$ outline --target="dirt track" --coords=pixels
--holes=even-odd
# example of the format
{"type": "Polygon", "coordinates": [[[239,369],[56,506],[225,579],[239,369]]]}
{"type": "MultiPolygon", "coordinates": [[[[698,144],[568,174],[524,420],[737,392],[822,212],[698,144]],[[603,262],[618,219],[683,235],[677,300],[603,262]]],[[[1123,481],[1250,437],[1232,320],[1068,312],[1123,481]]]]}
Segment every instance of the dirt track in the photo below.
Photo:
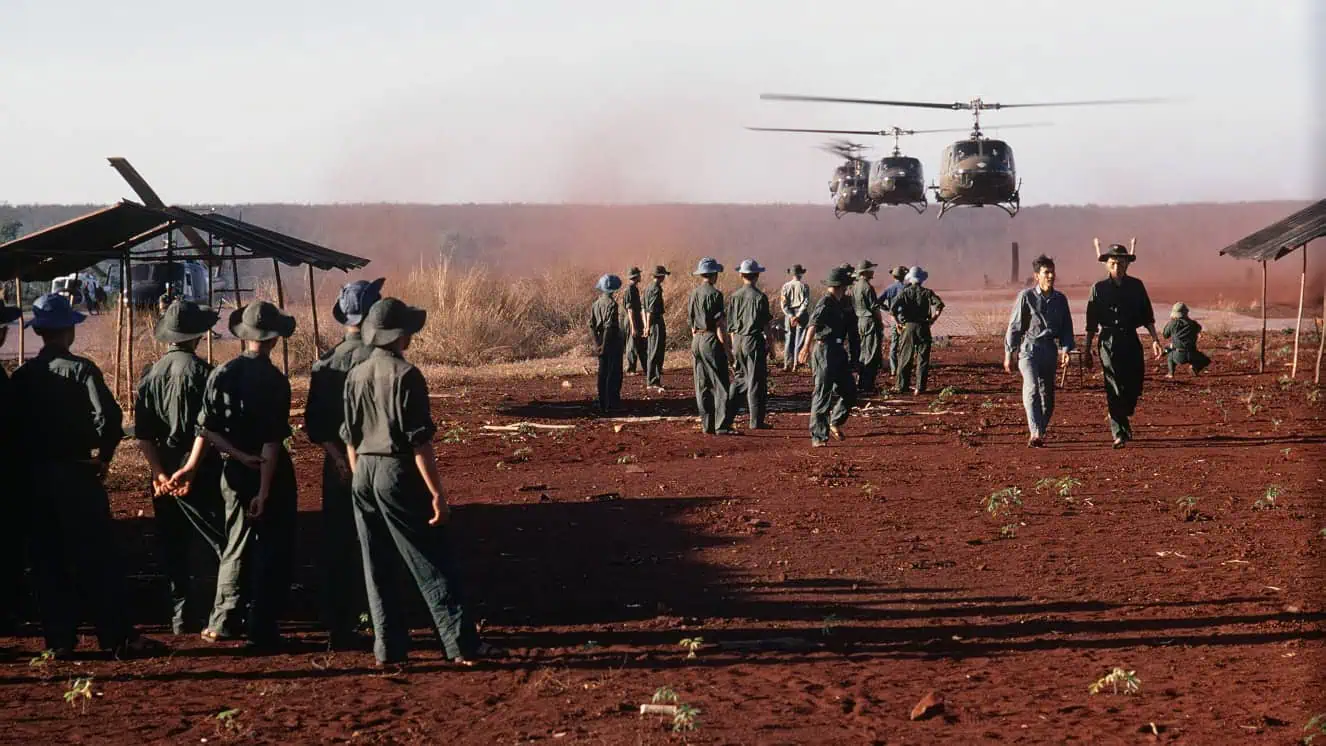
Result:
{"type": "MultiPolygon", "coordinates": [[[[807,377],[775,377],[775,430],[730,439],[702,438],[690,419],[620,423],[583,417],[592,378],[436,389],[440,449],[473,604],[490,637],[514,655],[482,670],[458,671],[443,664],[418,623],[414,663],[402,673],[380,673],[367,653],[326,654],[316,627],[317,461],[310,446],[299,442],[303,547],[290,629],[308,649],[266,659],[161,634],[165,590],[150,554],[150,504],[135,483],[117,482],[113,500],[133,571],[135,618],[177,649],[172,657],[136,662],[85,661],[29,667],[40,637],[0,639],[15,659],[0,666],[0,742],[171,742],[602,743],[679,743],[662,721],[636,712],[663,685],[702,712],[687,742],[737,744],[830,743],[1295,743],[1312,714],[1326,711],[1324,613],[1323,405],[1302,383],[1281,387],[1275,373],[1255,377],[1251,337],[1206,344],[1216,361],[1211,376],[1164,381],[1162,363],[1153,363],[1136,425],[1140,439],[1121,452],[1110,450],[1099,376],[1062,393],[1048,449],[1028,451],[1016,377],[997,369],[998,341],[965,340],[935,353],[934,391],[956,385],[960,395],[874,404],[849,422],[849,441],[811,452],[806,426],[807,377]],[[1141,693],[1088,695],[1087,686],[1117,665],[1137,672],[1141,693]],[[991,493],[1016,485],[1024,505],[1005,518],[990,518],[981,505],[991,493]],[[72,676],[94,673],[96,696],[82,713],[61,698],[72,676]],[[562,432],[489,434],[480,426],[525,421],[576,425],[562,432]],[[947,698],[945,712],[923,722],[908,721],[911,706],[932,689],[947,698]],[[733,651],[723,644],[792,638],[788,649],[733,651]],[[1066,498],[1037,486],[1039,479],[1076,478],[1066,498]],[[1183,520],[1175,501],[1196,496],[1195,520],[1183,520]],[[1272,484],[1280,488],[1274,508],[1253,508],[1272,484]],[[241,710],[228,730],[215,716],[227,707],[241,710]],[[703,637],[693,661],[678,642],[703,637]]],[[[678,372],[661,400],[638,401],[641,378],[626,379],[632,415],[691,415],[690,376],[678,372]]]]}

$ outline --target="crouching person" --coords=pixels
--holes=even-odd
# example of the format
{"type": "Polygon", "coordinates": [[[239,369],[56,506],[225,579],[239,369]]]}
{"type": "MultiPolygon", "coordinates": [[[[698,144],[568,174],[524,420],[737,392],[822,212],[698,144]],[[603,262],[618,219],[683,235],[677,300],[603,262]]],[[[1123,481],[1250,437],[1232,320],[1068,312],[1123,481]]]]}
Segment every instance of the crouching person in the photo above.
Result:
{"type": "Polygon", "coordinates": [[[364,342],[376,349],[346,376],[345,417],[341,432],[352,471],[352,491],[375,641],[375,655],[380,665],[406,662],[410,635],[394,575],[398,564],[403,564],[414,580],[426,604],[448,660],[467,665],[480,658],[498,655],[501,651],[480,641],[475,625],[463,605],[459,576],[452,558],[447,526],[450,510],[443,495],[431,441],[436,429],[431,417],[427,384],[421,372],[405,360],[403,353],[426,320],[426,311],[389,297],[374,303],[365,317],[362,330],[364,342]]]}
{"type": "Polygon", "coordinates": [[[1171,319],[1161,332],[1169,341],[1167,362],[1168,370],[1167,378],[1173,378],[1176,368],[1186,363],[1191,364],[1194,376],[1199,375],[1211,364],[1211,359],[1206,355],[1197,349],[1197,342],[1202,329],[1200,323],[1189,318],[1189,309],[1186,304],[1179,302],[1172,307],[1171,319]]]}

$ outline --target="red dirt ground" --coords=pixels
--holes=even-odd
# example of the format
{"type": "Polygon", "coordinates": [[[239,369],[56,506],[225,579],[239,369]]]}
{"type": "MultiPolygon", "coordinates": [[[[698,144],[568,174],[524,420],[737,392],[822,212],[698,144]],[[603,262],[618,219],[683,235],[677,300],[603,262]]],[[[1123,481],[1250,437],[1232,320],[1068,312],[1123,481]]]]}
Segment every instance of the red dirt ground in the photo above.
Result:
{"type": "MultiPolygon", "coordinates": [[[[119,479],[112,497],[131,569],[134,617],[175,652],[158,659],[118,662],[95,658],[31,666],[39,631],[0,640],[10,659],[0,667],[0,741],[8,743],[259,742],[705,744],[878,743],[1291,744],[1314,714],[1326,711],[1324,621],[1323,405],[1305,384],[1279,384],[1279,372],[1256,376],[1251,337],[1207,342],[1216,363],[1209,376],[1166,381],[1153,362],[1137,421],[1138,442],[1111,451],[1098,375],[1063,392],[1048,449],[1028,450],[1016,378],[1001,372],[997,340],[964,340],[935,352],[934,391],[955,385],[961,394],[875,404],[848,422],[849,440],[812,452],[806,428],[807,377],[776,375],[774,430],[728,439],[701,437],[691,419],[622,423],[584,417],[592,378],[436,388],[440,451],[473,607],[491,640],[509,648],[513,656],[472,671],[446,666],[419,622],[413,663],[401,672],[378,672],[369,653],[326,653],[316,626],[317,454],[297,442],[303,526],[289,630],[306,649],[265,658],[162,633],[166,594],[151,553],[150,503],[139,486],[119,479]],[[637,714],[662,685],[699,710],[696,731],[676,736],[661,719],[637,714]],[[1117,666],[1137,672],[1141,693],[1088,695],[1088,685],[1117,666]],[[1023,506],[1010,518],[990,518],[981,504],[993,491],[1021,487],[1023,506]],[[493,434],[480,427],[526,420],[576,426],[561,433],[493,434]],[[71,677],[93,673],[96,696],[82,709],[62,699],[71,677]],[[911,707],[933,689],[947,702],[938,716],[910,722],[911,707]],[[1038,480],[1064,476],[1081,480],[1068,497],[1037,488],[1038,480]],[[731,650],[724,642],[798,640],[790,649],[731,650]],[[1183,520],[1175,501],[1196,496],[1196,520],[1183,520]],[[1253,507],[1272,484],[1280,488],[1273,509],[1253,507]],[[240,710],[228,728],[215,717],[228,707],[240,710]],[[693,660],[678,643],[704,638],[693,660]]],[[[677,370],[664,397],[641,401],[639,378],[626,379],[631,415],[693,414],[689,373],[677,370]]]]}

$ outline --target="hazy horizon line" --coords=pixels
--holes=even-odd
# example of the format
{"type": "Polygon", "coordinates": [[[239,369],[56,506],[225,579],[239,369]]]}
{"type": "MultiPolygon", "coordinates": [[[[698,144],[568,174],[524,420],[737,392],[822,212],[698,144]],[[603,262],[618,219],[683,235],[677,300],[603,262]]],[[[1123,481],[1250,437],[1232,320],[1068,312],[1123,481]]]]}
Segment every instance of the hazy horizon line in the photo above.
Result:
{"type": "MultiPolygon", "coordinates": [[[[502,202],[490,201],[459,202],[360,201],[303,202],[293,201],[264,201],[260,202],[184,202],[171,205],[182,207],[242,207],[251,206],[274,207],[562,207],[625,208],[675,207],[780,207],[832,209],[832,205],[812,202],[698,202],[678,201],[637,202],[551,202],[529,201],[502,202]]],[[[1023,211],[1041,208],[1089,208],[1134,209],[1158,207],[1212,206],[1233,205],[1263,205],[1297,203],[1314,203],[1326,197],[1242,200],[1208,200],[1141,203],[1040,203],[1023,205],[1023,211]]],[[[100,208],[123,202],[141,203],[126,197],[112,202],[13,202],[0,200],[0,208],[67,207],[83,207],[100,208]]]]}

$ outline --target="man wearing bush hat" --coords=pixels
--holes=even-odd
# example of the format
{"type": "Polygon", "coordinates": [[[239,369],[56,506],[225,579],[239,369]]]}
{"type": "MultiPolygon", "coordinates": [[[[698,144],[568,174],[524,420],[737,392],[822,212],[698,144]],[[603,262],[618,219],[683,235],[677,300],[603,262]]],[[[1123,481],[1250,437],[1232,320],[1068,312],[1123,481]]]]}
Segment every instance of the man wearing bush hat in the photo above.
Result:
{"type": "MultiPolygon", "coordinates": [[[[845,312],[848,318],[849,327],[847,335],[849,359],[849,366],[854,375],[859,372],[860,364],[860,355],[861,341],[855,307],[853,289],[850,284],[846,289],[844,297],[846,301],[845,312]]],[[[848,277],[855,281],[856,277],[853,264],[845,263],[839,267],[847,272],[848,277]]]]}
{"type": "Polygon", "coordinates": [[[785,323],[784,370],[790,372],[795,370],[800,349],[804,341],[805,327],[808,322],[810,307],[810,287],[801,279],[807,270],[798,263],[787,271],[794,276],[782,286],[779,298],[780,311],[783,315],[785,323]]]}
{"type": "Polygon", "coordinates": [[[766,331],[772,319],[768,298],[757,286],[758,278],[765,270],[755,259],[745,259],[737,269],[743,280],[743,287],[733,293],[728,300],[725,315],[732,338],[734,376],[729,391],[728,412],[734,415],[744,400],[748,406],[750,429],[772,429],[765,421],[768,396],[768,360],[766,331]]]}
{"type": "Polygon", "coordinates": [[[157,340],[170,345],[167,351],[139,381],[135,405],[134,436],[151,470],[154,512],[158,543],[173,605],[172,632],[179,636],[201,615],[194,614],[189,592],[192,576],[189,569],[191,539],[200,538],[218,559],[225,542],[222,502],[219,491],[220,461],[214,454],[204,457],[199,468],[200,477],[173,489],[166,488],[171,476],[189,461],[206,384],[213,367],[195,354],[200,338],[210,333],[220,313],[190,301],[177,300],[167,307],[153,334],[157,340]]]}
{"type": "Polygon", "coordinates": [[[233,310],[228,319],[229,329],[244,345],[242,354],[215,369],[207,381],[193,452],[188,463],[171,478],[172,488],[191,479],[207,446],[217,449],[223,457],[221,486],[226,534],[220,565],[216,598],[209,623],[202,635],[208,642],[237,638],[247,615],[246,633],[251,649],[270,649],[281,645],[278,622],[290,585],[297,491],[292,461],[284,443],[291,433],[289,419],[291,396],[289,381],[269,359],[278,340],[293,335],[297,320],[267,301],[258,301],[233,310]]]}
{"type": "Polygon", "coordinates": [[[642,279],[642,271],[637,267],[631,267],[627,273],[627,284],[623,302],[625,314],[626,358],[626,375],[635,375],[639,366],[639,373],[644,374],[646,365],[647,341],[644,332],[643,309],[641,292],[639,286],[642,279]]]}
{"type": "Polygon", "coordinates": [[[908,390],[917,395],[926,393],[932,342],[931,326],[940,318],[945,304],[933,291],[923,286],[929,274],[922,268],[914,265],[905,276],[906,288],[898,294],[892,304],[891,311],[902,328],[900,339],[901,347],[894,393],[903,393],[908,390]]]}
{"type": "Polygon", "coordinates": [[[726,313],[723,294],[716,287],[717,276],[724,268],[715,258],[705,257],[699,262],[693,275],[701,278],[700,284],[692,291],[689,301],[688,315],[692,336],[693,369],[697,404],[703,433],[709,434],[734,435],[739,433],[731,428],[733,416],[728,407],[730,384],[729,378],[730,342],[727,334],[726,313]]]}
{"type": "Polygon", "coordinates": [[[849,303],[844,294],[853,281],[850,270],[840,266],[831,270],[823,282],[827,291],[817,302],[811,314],[807,333],[807,342],[800,353],[800,362],[812,361],[813,389],[811,406],[810,427],[812,447],[826,446],[830,435],[840,441],[846,438],[842,430],[856,398],[856,389],[845,344],[850,326],[847,310],[849,303]]]}
{"type": "MultiPolygon", "coordinates": [[[[890,309],[897,296],[905,287],[904,280],[909,268],[898,264],[890,270],[890,275],[894,280],[880,295],[881,308],[886,312],[890,309]]],[[[891,375],[896,375],[901,335],[901,329],[897,323],[892,323],[892,328],[888,358],[891,375]]]]}
{"type": "Polygon", "coordinates": [[[323,622],[328,632],[330,646],[333,650],[352,649],[358,645],[358,617],[366,602],[351,493],[351,474],[344,444],[340,438],[340,427],[344,418],[344,384],[349,371],[368,357],[373,349],[364,343],[360,328],[365,314],[380,297],[385,277],[371,281],[359,280],[343,285],[331,316],[345,328],[343,340],[312,365],[305,417],[305,430],[310,441],[320,446],[324,453],[322,476],[322,520],[323,622]]]}
{"type": "Polygon", "coordinates": [[[876,264],[867,259],[862,261],[856,268],[857,279],[852,291],[853,307],[860,343],[858,394],[871,394],[875,392],[876,379],[882,366],[883,326],[879,298],[871,282],[876,264]]]}
{"type": "MultiPolygon", "coordinates": [[[[27,492],[22,486],[11,483],[5,489],[14,489],[14,493],[0,505],[9,517],[7,521],[9,528],[0,539],[0,634],[7,634],[17,626],[20,616],[26,523],[23,511],[23,501],[17,497],[27,492]]],[[[12,412],[11,383],[5,369],[0,366],[0,413],[4,413],[0,422],[0,473],[13,475],[18,471],[13,468],[12,450],[14,446],[8,415],[12,412]]],[[[8,327],[21,317],[20,308],[5,305],[0,297],[0,349],[7,339],[8,327]]]]}
{"type": "MultiPolygon", "coordinates": [[[[466,611],[448,534],[449,509],[442,488],[432,443],[436,428],[431,415],[427,382],[421,372],[404,359],[404,352],[426,321],[426,311],[387,297],[372,305],[363,322],[363,341],[374,348],[366,360],[348,372],[345,393],[345,416],[340,432],[353,473],[352,492],[374,634],[374,652],[379,665],[405,663],[411,637],[396,579],[398,568],[403,566],[412,578],[425,603],[449,661],[469,665],[479,658],[499,655],[501,650],[481,642],[472,618],[466,611]]],[[[620,347],[615,358],[620,372],[620,347]]]]}
{"type": "Polygon", "coordinates": [[[648,341],[646,364],[646,386],[663,391],[662,374],[666,350],[666,331],[663,283],[670,273],[664,266],[660,265],[654,269],[654,281],[644,294],[643,308],[645,328],[645,335],[648,341]]]}
{"type": "Polygon", "coordinates": [[[152,642],[138,637],[125,613],[122,574],[114,545],[109,499],[102,483],[122,435],[122,413],[96,364],[69,351],[76,337],[75,327],[86,319],[61,295],[45,294],[33,302],[33,318],[26,323],[44,340],[40,353],[17,369],[12,380],[13,422],[24,428],[17,444],[18,463],[24,465],[30,499],[25,500],[30,516],[32,557],[47,648],[62,656],[76,649],[80,606],[90,606],[101,648],[121,652],[144,652],[152,642]]]}
{"type": "Polygon", "coordinates": [[[595,286],[600,295],[591,306],[589,325],[598,359],[597,394],[597,406],[600,414],[607,414],[619,407],[622,382],[623,349],[625,340],[619,316],[619,312],[614,293],[622,287],[621,277],[611,274],[605,274],[599,278],[595,286]]]}

